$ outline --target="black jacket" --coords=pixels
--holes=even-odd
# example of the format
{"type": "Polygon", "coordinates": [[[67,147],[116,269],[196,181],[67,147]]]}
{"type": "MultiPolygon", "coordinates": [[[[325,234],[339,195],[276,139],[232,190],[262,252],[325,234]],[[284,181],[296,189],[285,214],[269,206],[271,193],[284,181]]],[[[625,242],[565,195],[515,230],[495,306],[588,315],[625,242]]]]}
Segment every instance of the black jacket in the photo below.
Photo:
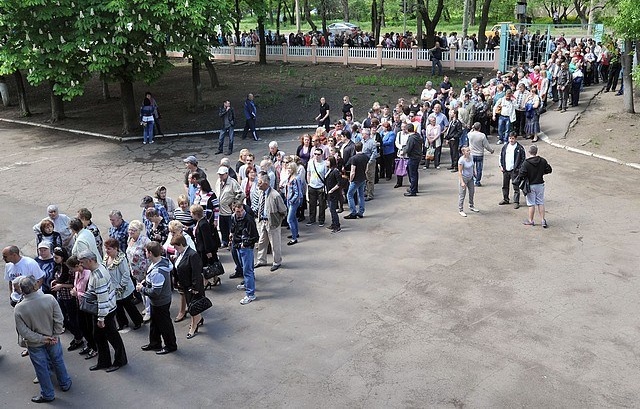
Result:
{"type": "Polygon", "coordinates": [[[201,257],[191,247],[187,247],[178,265],[176,265],[176,272],[177,280],[181,288],[187,291],[191,289],[201,294],[204,293],[204,287],[202,274],[203,264],[201,257]]]}
{"type": "Polygon", "coordinates": [[[422,158],[423,150],[423,141],[421,137],[416,133],[412,133],[408,138],[407,144],[405,150],[406,148],[406,154],[409,159],[419,160],[422,158]]]}
{"type": "Polygon", "coordinates": [[[553,172],[551,167],[544,158],[538,156],[534,156],[525,160],[523,164],[520,169],[519,175],[521,179],[524,177],[528,178],[530,186],[531,185],[544,183],[543,175],[553,172]]]}
{"type": "MultiPolygon", "coordinates": [[[[209,266],[209,261],[206,255],[208,252],[213,254],[212,260],[217,260],[216,252],[217,252],[219,245],[217,244],[218,240],[214,237],[212,229],[206,218],[201,218],[196,224],[194,228],[195,232],[195,241],[196,249],[202,260],[209,266]]],[[[217,230],[215,234],[217,235],[217,230]]]]}
{"type": "Polygon", "coordinates": [[[235,213],[231,217],[231,226],[230,231],[233,236],[234,249],[236,247],[253,248],[257,242],[259,237],[254,217],[245,212],[244,217],[237,219],[235,213]]]}
{"type": "MultiPolygon", "coordinates": [[[[516,142],[516,147],[514,153],[514,168],[513,170],[517,173],[525,160],[526,156],[525,151],[523,147],[520,143],[516,142]]],[[[506,159],[505,157],[507,148],[509,144],[508,143],[503,145],[500,155],[500,165],[504,171],[506,169],[506,159]]]]}

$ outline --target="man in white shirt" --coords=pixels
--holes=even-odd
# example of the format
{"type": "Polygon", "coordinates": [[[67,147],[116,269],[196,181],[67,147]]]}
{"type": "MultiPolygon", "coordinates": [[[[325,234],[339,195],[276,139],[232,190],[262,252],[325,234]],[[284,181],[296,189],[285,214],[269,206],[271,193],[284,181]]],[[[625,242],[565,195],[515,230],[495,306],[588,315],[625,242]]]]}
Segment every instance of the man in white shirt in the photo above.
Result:
{"type": "MultiPolygon", "coordinates": [[[[305,224],[308,226],[315,224],[317,215],[318,224],[320,227],[324,226],[326,205],[326,197],[324,184],[327,171],[324,159],[324,151],[319,147],[313,148],[313,159],[308,162],[307,169],[308,197],[309,209],[309,221],[305,224]]],[[[362,133],[369,132],[369,129],[364,128],[362,133]]]]}
{"type": "Polygon", "coordinates": [[[434,89],[432,85],[433,85],[431,81],[427,81],[423,90],[421,94],[421,100],[424,102],[431,102],[434,98],[438,91],[434,89]]]}
{"type": "Polygon", "coordinates": [[[38,288],[40,288],[45,275],[36,261],[32,258],[21,256],[19,248],[13,245],[4,248],[2,252],[3,259],[6,264],[5,269],[5,280],[9,282],[9,295],[13,292],[12,280],[21,276],[32,276],[36,279],[38,288]]]}

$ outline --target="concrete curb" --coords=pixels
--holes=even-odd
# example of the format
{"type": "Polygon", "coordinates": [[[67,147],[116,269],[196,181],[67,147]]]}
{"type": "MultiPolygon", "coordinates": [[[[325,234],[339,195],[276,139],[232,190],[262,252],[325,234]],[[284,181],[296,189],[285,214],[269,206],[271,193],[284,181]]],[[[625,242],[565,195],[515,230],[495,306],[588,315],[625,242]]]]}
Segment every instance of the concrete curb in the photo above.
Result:
{"type": "MultiPolygon", "coordinates": [[[[96,137],[119,142],[126,142],[142,140],[144,136],[131,136],[121,137],[92,132],[60,127],[51,125],[43,124],[20,120],[0,118],[0,121],[10,123],[22,125],[38,127],[48,129],[76,134],[96,137]]],[[[220,134],[221,130],[213,130],[209,131],[201,131],[183,132],[167,134],[160,136],[154,136],[154,138],[177,137],[220,134]]],[[[296,125],[292,126],[277,126],[257,128],[255,129],[262,132],[267,131],[306,129],[315,129],[318,127],[314,125],[296,125]]],[[[234,129],[234,132],[238,133],[243,131],[243,129],[234,129]]]]}
{"type": "MultiPolygon", "coordinates": [[[[640,164],[636,163],[627,163],[616,158],[591,152],[586,150],[580,149],[554,142],[543,132],[538,134],[539,139],[552,146],[557,148],[566,150],[570,152],[587,156],[626,166],[640,170],[640,164]]],[[[578,122],[579,118],[588,108],[596,97],[602,93],[602,89],[593,95],[589,100],[585,108],[580,111],[576,111],[574,118],[571,122],[569,127],[566,130],[564,136],[568,134],[569,130],[574,124],[578,122]]]]}

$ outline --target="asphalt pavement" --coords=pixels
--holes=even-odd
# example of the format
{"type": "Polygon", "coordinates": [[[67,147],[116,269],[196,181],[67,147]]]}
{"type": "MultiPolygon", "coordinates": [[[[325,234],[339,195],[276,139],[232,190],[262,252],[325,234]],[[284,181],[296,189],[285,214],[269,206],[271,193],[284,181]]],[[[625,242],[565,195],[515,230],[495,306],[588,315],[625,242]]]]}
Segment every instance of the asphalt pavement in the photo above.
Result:
{"type": "MultiPolygon", "coordinates": [[[[638,246],[640,200],[637,170],[539,143],[540,153],[553,166],[553,173],[545,177],[548,229],[522,225],[528,209],[500,206],[502,177],[498,168],[498,152],[486,155],[483,187],[476,190],[476,212],[463,219],[457,212],[457,176],[443,169],[420,170],[419,197],[406,197],[391,182],[381,181],[363,219],[342,221],[343,232],[333,235],[325,228],[301,226],[299,245],[283,247],[283,267],[272,274],[266,267],[256,270],[257,301],[245,306],[238,304],[243,294],[235,289],[237,281],[223,277],[222,285],[207,292],[214,305],[205,315],[205,324],[195,338],[187,341],[188,320],[177,324],[178,352],[163,356],[139,350],[147,342],[148,326],[123,334],[130,364],[115,373],[89,372],[90,363],[74,352],[65,352],[65,360],[74,384],[69,392],[57,391],[53,407],[156,407],[293,407],[328,408],[412,407],[495,408],[530,407],[636,407],[640,400],[638,354],[639,319],[638,246]]],[[[56,203],[63,212],[73,216],[79,207],[91,208],[97,224],[106,235],[109,210],[120,209],[127,220],[140,218],[140,199],[164,184],[173,198],[182,192],[183,158],[194,153],[209,175],[215,175],[220,156],[211,137],[200,136],[163,139],[144,147],[139,140],[122,143],[11,124],[0,124],[0,136],[4,148],[0,156],[1,189],[0,236],[1,245],[17,244],[31,257],[35,253],[32,225],[46,215],[47,204],[56,203]]],[[[28,358],[20,358],[8,296],[0,299],[0,370],[3,386],[0,407],[25,407],[40,388],[32,383],[34,372],[28,358]]],[[[262,142],[236,140],[236,149],[246,146],[261,156],[270,140],[278,140],[284,152],[294,152],[301,131],[262,132],[262,142]]],[[[574,109],[566,113],[549,112],[540,119],[549,139],[559,138],[578,111],[574,109]]],[[[219,251],[227,272],[234,270],[229,252],[219,251]]],[[[72,337],[65,333],[61,338],[66,346],[72,337]]]]}

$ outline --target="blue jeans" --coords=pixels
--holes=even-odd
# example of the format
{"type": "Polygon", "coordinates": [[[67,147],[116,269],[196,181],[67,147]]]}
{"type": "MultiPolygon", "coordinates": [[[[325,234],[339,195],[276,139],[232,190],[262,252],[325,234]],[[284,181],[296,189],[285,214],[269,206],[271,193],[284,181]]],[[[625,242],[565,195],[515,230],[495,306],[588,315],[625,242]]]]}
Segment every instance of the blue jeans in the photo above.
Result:
{"type": "Polygon", "coordinates": [[[243,274],[245,290],[247,296],[255,296],[255,287],[254,262],[254,248],[247,248],[239,247],[238,250],[238,254],[241,260],[243,268],[243,274]]]}
{"type": "Polygon", "coordinates": [[[473,162],[474,162],[475,174],[475,185],[479,187],[481,180],[482,176],[483,164],[484,157],[482,156],[472,156],[473,162]]]}
{"type": "Polygon", "coordinates": [[[46,345],[39,347],[28,347],[29,356],[33,365],[40,385],[42,398],[51,399],[55,398],[54,388],[50,374],[50,366],[52,367],[56,375],[59,385],[63,389],[68,389],[71,385],[72,381],[67,372],[63,357],[62,347],[59,338],[57,343],[53,345],[46,345]]]}
{"type": "Polygon", "coordinates": [[[498,134],[499,140],[505,143],[508,141],[508,137],[510,130],[511,123],[510,121],[510,117],[501,115],[498,118],[498,134]]]}
{"type": "Polygon", "coordinates": [[[218,151],[222,153],[224,145],[224,140],[227,134],[229,135],[229,148],[228,153],[232,153],[233,151],[234,134],[234,130],[233,126],[230,126],[230,127],[222,129],[219,136],[219,142],[218,151]]]}
{"type": "Polygon", "coordinates": [[[438,75],[441,76],[442,76],[442,67],[441,60],[434,58],[432,58],[432,66],[431,75],[433,76],[435,75],[435,71],[436,65],[438,68],[438,75]]]}
{"type": "Polygon", "coordinates": [[[298,240],[298,232],[299,228],[296,214],[298,209],[300,206],[301,202],[297,202],[295,203],[290,203],[288,207],[287,223],[288,223],[292,236],[292,240],[298,240]]]}
{"type": "Polygon", "coordinates": [[[143,138],[144,142],[152,142],[153,140],[154,122],[152,121],[146,123],[146,126],[144,126],[143,138]]]}
{"type": "Polygon", "coordinates": [[[365,192],[366,180],[359,182],[351,181],[347,193],[347,198],[349,207],[352,214],[357,214],[363,216],[365,209],[365,192]],[[355,195],[356,191],[358,195],[358,200],[359,212],[357,211],[355,201],[355,195]]]}

